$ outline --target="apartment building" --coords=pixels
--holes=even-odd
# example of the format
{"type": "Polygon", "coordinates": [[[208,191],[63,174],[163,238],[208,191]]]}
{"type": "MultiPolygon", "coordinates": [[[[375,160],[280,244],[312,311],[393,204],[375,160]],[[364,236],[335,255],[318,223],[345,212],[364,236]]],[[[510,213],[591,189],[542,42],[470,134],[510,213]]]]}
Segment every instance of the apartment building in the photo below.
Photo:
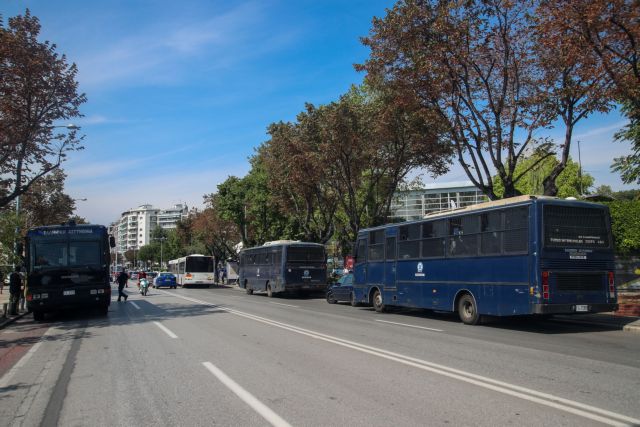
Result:
{"type": "Polygon", "coordinates": [[[188,206],[181,204],[177,204],[167,209],[158,209],[149,204],[144,204],[126,211],[122,213],[119,220],[111,224],[111,229],[116,239],[116,245],[118,253],[123,253],[129,250],[136,250],[150,243],[152,231],[158,226],[167,229],[171,229],[175,228],[178,221],[188,216],[188,206]]]}

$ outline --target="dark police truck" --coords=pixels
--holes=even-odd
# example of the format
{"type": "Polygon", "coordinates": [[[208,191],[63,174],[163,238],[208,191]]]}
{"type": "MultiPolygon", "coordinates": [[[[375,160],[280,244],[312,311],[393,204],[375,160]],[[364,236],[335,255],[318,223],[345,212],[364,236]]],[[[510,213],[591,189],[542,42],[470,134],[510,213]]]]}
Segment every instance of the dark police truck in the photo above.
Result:
{"type": "Polygon", "coordinates": [[[42,321],[46,312],[87,307],[96,307],[106,316],[111,298],[111,289],[109,280],[110,248],[115,246],[114,238],[109,236],[106,227],[99,225],[76,225],[73,221],[63,225],[38,227],[29,230],[26,237],[26,249],[27,289],[26,293],[27,307],[33,314],[36,321],[42,321]]]}

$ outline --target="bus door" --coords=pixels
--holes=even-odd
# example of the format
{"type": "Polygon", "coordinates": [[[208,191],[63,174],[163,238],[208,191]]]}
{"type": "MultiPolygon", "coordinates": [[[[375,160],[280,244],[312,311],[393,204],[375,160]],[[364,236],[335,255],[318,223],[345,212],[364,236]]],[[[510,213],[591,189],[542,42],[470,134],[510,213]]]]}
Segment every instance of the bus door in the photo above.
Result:
{"type": "Polygon", "coordinates": [[[367,297],[367,254],[368,240],[366,235],[358,238],[356,245],[355,259],[353,272],[354,276],[354,281],[353,285],[354,289],[354,295],[358,301],[365,301],[367,297]]]}
{"type": "MultiPolygon", "coordinates": [[[[384,281],[386,290],[392,290],[394,295],[396,292],[396,241],[397,240],[396,236],[387,236],[385,242],[385,277],[384,281]]],[[[391,300],[394,300],[393,296],[391,300]]]]}

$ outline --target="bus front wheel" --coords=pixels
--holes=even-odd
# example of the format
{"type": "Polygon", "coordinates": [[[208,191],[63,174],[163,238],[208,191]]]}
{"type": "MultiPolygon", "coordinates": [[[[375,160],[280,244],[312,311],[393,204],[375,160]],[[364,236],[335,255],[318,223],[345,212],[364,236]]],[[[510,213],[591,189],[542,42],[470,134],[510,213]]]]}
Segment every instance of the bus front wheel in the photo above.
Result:
{"type": "Polygon", "coordinates": [[[355,294],[352,292],[351,291],[350,298],[350,304],[352,307],[356,307],[360,305],[359,304],[356,300],[355,298],[355,294]]]}
{"type": "Polygon", "coordinates": [[[464,294],[458,302],[458,313],[461,320],[464,324],[471,325],[477,325],[480,317],[478,313],[476,304],[474,298],[469,294],[464,294]]]}
{"type": "Polygon", "coordinates": [[[381,313],[385,311],[385,304],[384,306],[382,295],[380,291],[376,289],[373,294],[373,306],[376,312],[377,312],[381,313]]]}

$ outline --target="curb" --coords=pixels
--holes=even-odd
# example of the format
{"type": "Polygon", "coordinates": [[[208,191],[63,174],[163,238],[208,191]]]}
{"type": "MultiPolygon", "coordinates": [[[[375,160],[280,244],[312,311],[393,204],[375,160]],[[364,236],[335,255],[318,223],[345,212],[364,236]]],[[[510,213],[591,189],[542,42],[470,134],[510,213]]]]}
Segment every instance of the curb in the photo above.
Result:
{"type": "Polygon", "coordinates": [[[15,316],[9,317],[0,321],[0,329],[2,329],[7,326],[13,323],[19,319],[20,319],[31,312],[25,311],[15,316]]]}
{"type": "Polygon", "coordinates": [[[568,323],[574,323],[605,327],[615,330],[626,331],[624,332],[640,333],[640,322],[636,321],[632,322],[632,324],[623,325],[614,323],[602,322],[595,320],[588,320],[565,318],[558,318],[556,317],[552,320],[568,323]]]}

